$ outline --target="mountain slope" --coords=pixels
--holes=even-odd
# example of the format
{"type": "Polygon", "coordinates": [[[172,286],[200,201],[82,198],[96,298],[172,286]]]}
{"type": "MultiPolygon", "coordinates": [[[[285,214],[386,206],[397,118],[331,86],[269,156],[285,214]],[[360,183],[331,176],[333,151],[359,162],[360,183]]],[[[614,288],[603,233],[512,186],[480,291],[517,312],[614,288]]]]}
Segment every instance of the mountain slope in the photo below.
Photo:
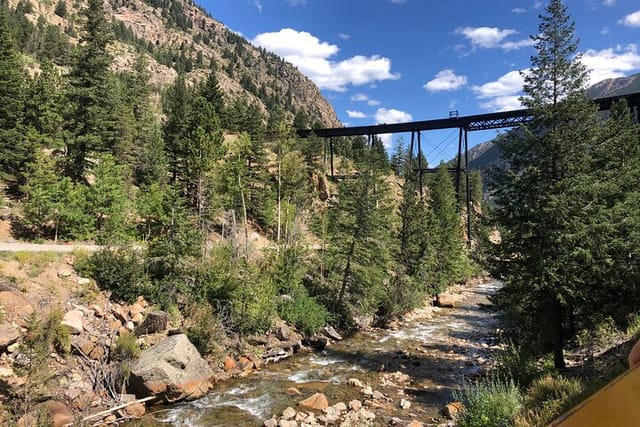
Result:
{"type": "MultiPolygon", "coordinates": [[[[297,117],[311,124],[317,122],[324,126],[338,126],[339,122],[331,105],[321,94],[316,85],[293,66],[277,56],[254,46],[242,37],[234,33],[195,4],[187,0],[110,0],[105,2],[105,10],[112,23],[113,31],[118,41],[112,47],[114,55],[113,69],[117,71],[130,69],[139,51],[148,56],[153,83],[159,90],[173,82],[179,72],[184,72],[188,81],[201,81],[214,69],[229,101],[239,99],[258,104],[262,111],[269,113],[280,107],[284,109],[290,120],[297,117]]],[[[36,1],[32,0],[26,17],[35,24],[42,19],[61,28],[74,44],[78,42],[77,32],[82,26],[83,18],[80,12],[87,5],[84,0],[69,2],[64,0],[52,1],[36,1]],[[60,13],[59,6],[61,2],[65,4],[64,13],[60,13]]],[[[17,0],[9,0],[10,6],[15,7],[19,4],[17,0]]]]}

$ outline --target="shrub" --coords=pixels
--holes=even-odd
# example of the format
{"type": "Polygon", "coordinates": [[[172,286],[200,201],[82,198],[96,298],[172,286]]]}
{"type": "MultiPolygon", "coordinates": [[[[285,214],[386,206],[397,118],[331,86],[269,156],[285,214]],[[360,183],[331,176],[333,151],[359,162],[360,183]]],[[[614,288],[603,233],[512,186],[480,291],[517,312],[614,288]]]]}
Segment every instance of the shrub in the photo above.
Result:
{"type": "Polygon", "coordinates": [[[185,311],[185,325],[187,329],[187,335],[190,340],[202,355],[206,355],[218,353],[222,354],[223,348],[224,330],[218,316],[214,312],[211,306],[207,303],[194,303],[187,307],[185,311]]]}
{"type": "Polygon", "coordinates": [[[106,248],[95,252],[92,256],[76,261],[76,269],[80,274],[91,276],[102,290],[110,290],[116,299],[132,303],[139,295],[143,295],[153,302],[153,295],[149,295],[151,289],[144,268],[142,258],[133,248],[106,248]]]}
{"type": "Polygon", "coordinates": [[[533,356],[522,347],[509,341],[506,349],[499,353],[497,359],[497,375],[501,377],[513,379],[516,383],[522,387],[526,387],[536,378],[540,375],[540,371],[533,356]]]}
{"type": "Polygon", "coordinates": [[[640,334],[640,313],[634,313],[629,316],[627,325],[626,334],[628,338],[634,338],[640,334]]]}
{"type": "Polygon", "coordinates": [[[527,390],[524,399],[526,410],[524,416],[524,420],[527,425],[540,426],[544,426],[579,402],[582,396],[583,390],[583,383],[578,379],[567,379],[561,376],[557,377],[546,375],[533,381],[527,390]]]}
{"type": "Polygon", "coordinates": [[[137,358],[140,351],[140,348],[137,342],[137,338],[135,334],[127,332],[119,336],[116,341],[113,349],[111,353],[111,358],[120,361],[137,358]]]}
{"type": "Polygon", "coordinates": [[[281,317],[288,322],[294,325],[301,331],[306,334],[310,335],[318,331],[326,324],[329,314],[326,308],[313,297],[309,296],[303,288],[304,292],[292,298],[282,298],[282,302],[278,306],[278,312],[281,317]]]}
{"type": "Polygon", "coordinates": [[[459,422],[459,427],[499,427],[512,425],[514,420],[521,408],[522,397],[518,388],[513,380],[502,380],[496,377],[468,384],[462,390],[454,392],[454,398],[462,402],[464,406],[459,422]]]}

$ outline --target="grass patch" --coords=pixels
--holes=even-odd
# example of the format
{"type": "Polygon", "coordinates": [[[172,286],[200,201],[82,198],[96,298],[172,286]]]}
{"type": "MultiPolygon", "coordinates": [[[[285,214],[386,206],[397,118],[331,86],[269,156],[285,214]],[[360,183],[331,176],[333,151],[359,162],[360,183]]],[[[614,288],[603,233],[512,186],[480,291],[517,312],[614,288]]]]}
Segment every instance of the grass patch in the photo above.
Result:
{"type": "Polygon", "coordinates": [[[454,398],[462,402],[464,407],[459,420],[459,427],[503,427],[512,426],[521,409],[522,405],[522,396],[516,384],[512,379],[505,380],[495,377],[480,380],[474,383],[469,383],[461,390],[454,392],[454,398]]]}
{"type": "Polygon", "coordinates": [[[17,261],[21,268],[26,270],[27,275],[30,277],[37,277],[50,265],[61,258],[61,254],[53,252],[38,252],[20,251],[12,252],[4,251],[0,253],[0,258],[7,260],[17,261]]]}

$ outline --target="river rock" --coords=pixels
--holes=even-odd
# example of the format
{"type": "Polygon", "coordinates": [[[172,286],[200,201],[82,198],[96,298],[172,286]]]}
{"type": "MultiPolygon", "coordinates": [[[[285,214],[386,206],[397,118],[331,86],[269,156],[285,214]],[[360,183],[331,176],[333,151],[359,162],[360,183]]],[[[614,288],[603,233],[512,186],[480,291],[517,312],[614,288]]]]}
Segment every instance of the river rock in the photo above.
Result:
{"type": "Polygon", "coordinates": [[[275,416],[270,419],[264,421],[263,424],[264,427],[278,427],[278,421],[275,417],[275,416]]]}
{"type": "Polygon", "coordinates": [[[88,278],[80,277],[77,280],[77,284],[81,286],[86,286],[90,284],[91,282],[92,281],[88,278]]]}
{"type": "Polygon", "coordinates": [[[168,402],[173,402],[181,400],[194,400],[203,396],[208,390],[212,373],[207,363],[200,355],[195,347],[189,340],[186,335],[175,335],[165,339],[152,347],[141,352],[137,360],[132,363],[131,368],[130,390],[139,397],[143,397],[152,395],[161,397],[168,402]]]}
{"type": "Polygon", "coordinates": [[[287,407],[282,413],[281,419],[288,420],[293,419],[296,415],[296,410],[291,407],[287,407]]]}
{"type": "Polygon", "coordinates": [[[351,386],[358,388],[364,388],[364,384],[359,379],[355,378],[351,378],[348,380],[348,384],[351,386]]]}
{"type": "Polygon", "coordinates": [[[372,395],[373,399],[378,400],[383,400],[385,399],[385,395],[379,391],[375,390],[372,395]]]}
{"type": "Polygon", "coordinates": [[[298,405],[304,408],[310,409],[321,410],[326,409],[329,405],[327,397],[321,393],[315,393],[315,394],[306,399],[299,402],[298,405]]]}
{"type": "Polygon", "coordinates": [[[286,341],[290,339],[290,329],[287,325],[283,323],[278,326],[275,331],[275,334],[279,341],[286,341]]]}
{"type": "Polygon", "coordinates": [[[345,403],[343,402],[339,402],[334,405],[333,406],[334,409],[339,412],[339,413],[344,412],[347,410],[347,407],[345,403]]]}
{"type": "Polygon", "coordinates": [[[446,307],[451,308],[455,307],[460,301],[460,297],[451,293],[444,292],[437,295],[436,300],[436,305],[439,307],[446,307]]]}
{"type": "Polygon", "coordinates": [[[399,407],[404,410],[405,409],[409,409],[411,406],[411,402],[403,398],[404,399],[401,399],[399,403],[399,407]]]}
{"type": "Polygon", "coordinates": [[[366,396],[373,396],[373,390],[371,386],[366,386],[360,390],[360,393],[366,396]]]}
{"type": "Polygon", "coordinates": [[[67,326],[70,330],[72,334],[77,335],[81,334],[83,331],[83,319],[84,315],[83,311],[78,309],[74,309],[66,313],[61,321],[61,325],[67,326]]]}
{"type": "Polygon", "coordinates": [[[313,336],[305,338],[305,345],[320,351],[324,350],[327,346],[330,340],[326,337],[321,335],[313,335],[313,336]]]}
{"type": "Polygon", "coordinates": [[[224,360],[223,363],[223,368],[225,372],[228,372],[232,370],[236,369],[237,366],[235,360],[231,357],[227,355],[224,360]]]}
{"type": "Polygon", "coordinates": [[[447,404],[442,410],[441,409],[442,414],[448,419],[455,421],[457,420],[463,408],[463,404],[458,401],[447,404]]]}
{"type": "Polygon", "coordinates": [[[357,400],[351,400],[348,405],[351,410],[356,411],[356,412],[361,410],[362,409],[362,405],[361,401],[357,400]]]}
{"type": "Polygon", "coordinates": [[[343,339],[343,337],[331,326],[329,325],[324,327],[324,331],[327,336],[332,339],[335,340],[339,341],[343,339]]]}
{"type": "Polygon", "coordinates": [[[46,417],[45,425],[52,427],[61,427],[73,424],[75,420],[73,415],[67,406],[62,403],[55,401],[47,401],[37,405],[20,419],[17,424],[17,427],[27,427],[41,425],[42,416],[46,417]]]}
{"type": "Polygon", "coordinates": [[[5,323],[0,325],[0,353],[6,351],[9,346],[17,342],[21,335],[19,330],[11,324],[5,323]]]}
{"type": "Polygon", "coordinates": [[[414,420],[412,422],[407,425],[407,427],[424,427],[424,424],[421,422],[414,420]]]}
{"type": "Polygon", "coordinates": [[[285,394],[289,396],[299,396],[303,394],[297,389],[298,388],[293,387],[290,387],[285,390],[285,394]]]}
{"type": "Polygon", "coordinates": [[[278,427],[298,427],[298,423],[296,421],[292,420],[285,420],[281,419],[278,424],[278,427]]]}
{"type": "Polygon", "coordinates": [[[154,311],[149,313],[148,313],[140,325],[136,328],[135,333],[138,336],[148,334],[152,334],[162,332],[167,328],[169,320],[169,314],[163,311],[154,311]]]}

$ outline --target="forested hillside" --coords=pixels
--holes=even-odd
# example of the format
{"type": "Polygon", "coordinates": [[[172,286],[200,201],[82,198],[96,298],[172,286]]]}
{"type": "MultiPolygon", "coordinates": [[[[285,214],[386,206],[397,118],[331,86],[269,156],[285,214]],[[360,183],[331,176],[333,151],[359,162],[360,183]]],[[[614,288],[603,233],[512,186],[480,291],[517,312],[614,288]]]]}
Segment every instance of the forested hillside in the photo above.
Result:
{"type": "MultiPolygon", "coordinates": [[[[3,84],[1,112],[0,163],[13,209],[12,226],[15,236],[30,240],[89,240],[114,247],[94,254],[82,268],[117,299],[131,301],[140,294],[163,307],[185,310],[195,306],[209,314],[208,322],[224,321],[224,328],[242,333],[267,330],[278,315],[308,333],[315,331],[328,322],[349,327],[358,317],[371,316],[382,323],[420,302],[423,297],[472,274],[472,265],[467,256],[451,178],[444,168],[430,182],[429,196],[420,198],[406,152],[396,154],[393,173],[380,140],[369,148],[363,138],[336,141],[339,169],[345,180],[329,184],[324,174],[323,142],[315,138],[296,140],[292,127],[310,123],[299,110],[294,118],[285,105],[270,105],[267,115],[259,105],[229,98],[215,72],[202,81],[189,81],[186,68],[155,98],[149,70],[150,60],[143,49],[131,70],[113,69],[119,57],[114,50],[117,29],[99,0],[92,0],[78,14],[71,32],[79,41],[71,44],[58,28],[42,21],[34,28],[29,17],[36,8],[23,1],[16,10],[3,5],[0,24],[2,56],[0,62],[3,84]],[[58,34],[61,54],[32,42],[41,38],[43,30],[58,34]],[[217,319],[223,306],[226,317],[217,319]]],[[[172,22],[172,11],[163,9],[170,26],[202,28],[205,18],[189,23],[172,22]]],[[[219,66],[236,67],[243,62],[234,56],[222,60],[219,66]]],[[[73,12],[60,1],[57,14],[66,17],[73,12]]],[[[213,56],[208,68],[219,69],[213,56]]]]}

